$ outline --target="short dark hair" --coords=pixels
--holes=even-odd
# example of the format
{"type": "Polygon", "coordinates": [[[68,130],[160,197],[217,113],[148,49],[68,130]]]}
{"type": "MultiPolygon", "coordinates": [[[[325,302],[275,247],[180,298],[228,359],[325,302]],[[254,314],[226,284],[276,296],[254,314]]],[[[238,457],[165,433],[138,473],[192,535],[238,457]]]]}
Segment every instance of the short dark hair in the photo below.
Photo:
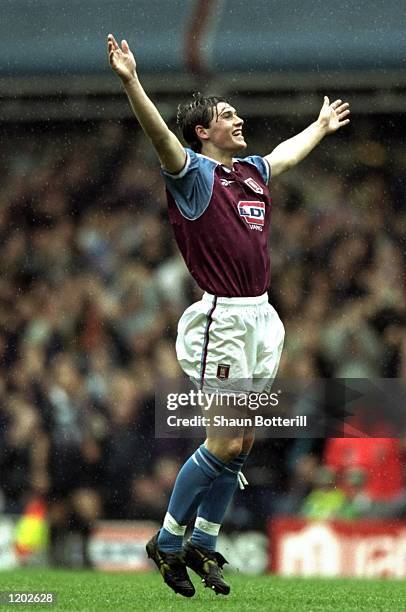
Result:
{"type": "Polygon", "coordinates": [[[210,96],[206,97],[198,92],[194,93],[192,102],[179,105],[177,113],[177,124],[182,132],[183,137],[187,143],[194,151],[200,153],[202,149],[202,142],[198,137],[195,129],[197,125],[201,125],[207,129],[214,116],[214,113],[218,103],[223,102],[228,102],[225,98],[217,96],[210,96]]]}

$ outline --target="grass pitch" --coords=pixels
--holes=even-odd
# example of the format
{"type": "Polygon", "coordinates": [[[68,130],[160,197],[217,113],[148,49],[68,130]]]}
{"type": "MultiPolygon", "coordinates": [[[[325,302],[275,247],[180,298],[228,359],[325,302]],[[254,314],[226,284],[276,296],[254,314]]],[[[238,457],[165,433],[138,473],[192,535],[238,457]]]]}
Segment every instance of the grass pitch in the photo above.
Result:
{"type": "Polygon", "coordinates": [[[14,608],[60,610],[73,610],[77,612],[100,612],[105,610],[162,612],[167,611],[208,611],[303,612],[342,612],[363,610],[371,612],[379,611],[406,610],[406,582],[394,580],[317,579],[282,578],[270,576],[244,576],[237,574],[227,574],[232,590],[229,596],[218,596],[203,587],[197,578],[195,583],[197,593],[191,600],[177,595],[165,586],[158,573],[144,574],[109,574],[87,571],[24,569],[0,572],[0,591],[15,591],[56,592],[57,602],[51,605],[38,604],[0,605],[0,611],[14,608]]]}

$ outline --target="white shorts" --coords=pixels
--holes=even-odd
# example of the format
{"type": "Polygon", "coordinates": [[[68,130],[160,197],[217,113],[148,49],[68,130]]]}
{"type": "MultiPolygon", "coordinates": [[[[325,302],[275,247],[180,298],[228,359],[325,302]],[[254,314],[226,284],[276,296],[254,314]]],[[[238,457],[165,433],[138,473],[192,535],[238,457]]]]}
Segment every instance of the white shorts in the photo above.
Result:
{"type": "Polygon", "coordinates": [[[244,390],[260,392],[269,391],[278,368],[284,341],[284,327],[274,308],[269,304],[267,294],[257,297],[221,298],[205,293],[201,300],[187,308],[179,321],[176,348],[178,360],[185,373],[205,392],[234,392],[239,393],[244,390]]]}

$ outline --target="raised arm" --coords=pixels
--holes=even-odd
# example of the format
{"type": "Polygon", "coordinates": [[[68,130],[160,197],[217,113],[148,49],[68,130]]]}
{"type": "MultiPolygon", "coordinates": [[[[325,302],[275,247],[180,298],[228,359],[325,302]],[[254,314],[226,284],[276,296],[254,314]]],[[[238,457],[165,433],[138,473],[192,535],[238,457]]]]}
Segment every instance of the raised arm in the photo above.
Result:
{"type": "Polygon", "coordinates": [[[123,40],[120,47],[112,34],[109,34],[107,41],[109,60],[111,67],[121,79],[134,113],[145,133],[150,139],[163,167],[171,173],[179,173],[185,165],[186,153],[181,143],[174,133],[170,131],[154,104],[149,98],[142,87],[137,75],[135,58],[126,41],[123,40]]]}
{"type": "Polygon", "coordinates": [[[270,154],[265,157],[271,168],[271,175],[274,177],[284,172],[301,161],[317,146],[324,136],[335,131],[349,123],[349,104],[341,102],[343,100],[337,100],[330,104],[328,97],[324,97],[324,102],[317,120],[297,135],[283,142],[274,149],[270,154]]]}

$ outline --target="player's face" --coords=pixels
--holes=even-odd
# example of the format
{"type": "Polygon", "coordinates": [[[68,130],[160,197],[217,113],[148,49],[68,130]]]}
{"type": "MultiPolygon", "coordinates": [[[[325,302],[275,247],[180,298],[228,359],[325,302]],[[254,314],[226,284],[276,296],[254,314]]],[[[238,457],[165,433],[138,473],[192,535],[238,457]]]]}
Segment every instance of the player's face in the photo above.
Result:
{"type": "Polygon", "coordinates": [[[246,148],[246,143],[242,131],[242,127],[244,123],[243,119],[238,116],[236,111],[229,103],[222,102],[217,105],[217,112],[215,111],[207,132],[211,143],[220,149],[234,153],[246,148]]]}

